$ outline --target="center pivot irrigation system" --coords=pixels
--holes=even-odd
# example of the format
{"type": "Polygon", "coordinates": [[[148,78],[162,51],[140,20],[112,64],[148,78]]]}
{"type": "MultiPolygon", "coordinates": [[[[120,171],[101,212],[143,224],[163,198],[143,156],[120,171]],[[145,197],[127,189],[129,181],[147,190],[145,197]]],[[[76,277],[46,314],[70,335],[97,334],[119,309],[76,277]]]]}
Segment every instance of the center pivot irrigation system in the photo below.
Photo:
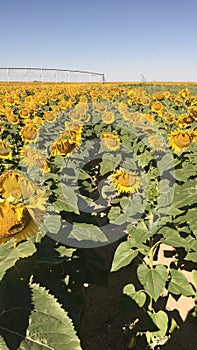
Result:
{"type": "Polygon", "coordinates": [[[73,70],[66,69],[44,68],[16,68],[12,67],[0,68],[0,82],[17,82],[15,81],[22,82],[30,82],[34,81],[49,82],[100,82],[105,83],[105,77],[103,73],[99,73],[87,71],[73,70]]]}

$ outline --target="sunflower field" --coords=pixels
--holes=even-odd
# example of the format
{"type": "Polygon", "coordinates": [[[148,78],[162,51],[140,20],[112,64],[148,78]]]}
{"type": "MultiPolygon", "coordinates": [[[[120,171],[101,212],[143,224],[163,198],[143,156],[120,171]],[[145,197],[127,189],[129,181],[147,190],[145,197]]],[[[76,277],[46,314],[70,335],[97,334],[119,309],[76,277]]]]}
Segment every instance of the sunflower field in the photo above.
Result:
{"type": "Polygon", "coordinates": [[[168,340],[175,329],[179,327],[177,320],[166,306],[169,298],[183,296],[193,303],[192,316],[196,317],[197,283],[196,265],[197,261],[197,198],[196,194],[197,186],[197,84],[187,83],[27,83],[0,83],[0,292],[0,350],[23,350],[31,349],[74,350],[82,349],[78,332],[86,298],[86,287],[92,284],[105,284],[109,275],[129,265],[136,269],[136,279],[125,286],[122,291],[121,304],[130,336],[128,349],[138,348],[138,340],[142,337],[146,338],[147,349],[160,349],[168,340]],[[111,271],[106,271],[101,258],[94,249],[119,241],[112,262],[111,271]],[[162,251],[170,248],[172,255],[172,263],[161,262],[159,258],[162,251]]]}

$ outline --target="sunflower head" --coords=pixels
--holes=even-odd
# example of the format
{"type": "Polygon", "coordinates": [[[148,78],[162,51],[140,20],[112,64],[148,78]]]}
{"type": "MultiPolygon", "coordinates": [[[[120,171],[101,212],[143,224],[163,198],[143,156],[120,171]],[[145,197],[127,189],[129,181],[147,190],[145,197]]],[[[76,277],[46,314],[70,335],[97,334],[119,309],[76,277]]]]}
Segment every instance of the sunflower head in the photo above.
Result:
{"type": "Polygon", "coordinates": [[[164,145],[162,137],[159,135],[157,135],[153,134],[155,135],[150,135],[148,138],[148,142],[151,148],[151,153],[165,153],[166,149],[165,150],[165,145],[164,145]]]}
{"type": "Polygon", "coordinates": [[[151,112],[155,112],[156,113],[160,116],[162,115],[162,111],[163,107],[162,103],[160,101],[156,101],[152,103],[151,108],[151,112]]]}
{"type": "Polygon", "coordinates": [[[159,92],[155,92],[153,95],[153,98],[158,101],[160,101],[164,99],[165,97],[164,93],[161,91],[157,91],[159,92]]]}
{"type": "Polygon", "coordinates": [[[39,134],[38,127],[37,125],[33,124],[34,125],[28,124],[26,125],[25,126],[21,128],[20,133],[21,137],[24,142],[36,142],[38,139],[39,134]]]}
{"type": "Polygon", "coordinates": [[[24,146],[21,151],[20,154],[26,166],[34,166],[38,167],[41,171],[45,172],[49,172],[50,170],[50,169],[45,158],[39,151],[29,147],[25,146],[24,146]]]}
{"type": "Polygon", "coordinates": [[[14,238],[17,243],[39,232],[38,226],[44,219],[47,209],[47,201],[48,199],[44,191],[23,176],[22,173],[18,173],[14,171],[10,171],[2,174],[0,177],[0,224],[1,229],[0,234],[0,244],[14,238]]]}
{"type": "Polygon", "coordinates": [[[138,191],[142,184],[140,180],[137,176],[135,172],[128,172],[122,169],[120,169],[110,176],[110,177],[111,182],[113,183],[115,187],[119,194],[124,193],[132,194],[138,191]]]}
{"type": "Polygon", "coordinates": [[[80,136],[78,136],[74,134],[74,137],[68,133],[64,133],[64,135],[60,138],[55,141],[50,147],[50,153],[53,155],[64,155],[69,156],[75,151],[79,148],[80,144],[80,136]]]}
{"type": "Polygon", "coordinates": [[[191,143],[196,141],[197,139],[197,131],[193,130],[174,130],[176,131],[172,131],[169,136],[169,141],[170,145],[174,151],[179,151],[184,149],[188,147],[191,143]]]}
{"type": "Polygon", "coordinates": [[[1,140],[0,141],[0,159],[4,158],[5,159],[12,159],[12,149],[10,144],[5,141],[1,140]]]}
{"type": "Polygon", "coordinates": [[[0,125],[0,135],[3,134],[4,130],[4,126],[2,125],[0,125]]]}
{"type": "Polygon", "coordinates": [[[194,120],[194,116],[193,118],[192,115],[182,114],[184,115],[180,115],[177,121],[178,126],[182,127],[186,127],[190,125],[190,124],[194,122],[195,118],[194,120]]]}
{"type": "Polygon", "coordinates": [[[38,232],[38,227],[32,219],[27,209],[23,206],[13,206],[7,203],[0,203],[0,225],[1,229],[0,234],[0,244],[4,243],[8,241],[13,238],[15,239],[15,244],[30,237],[38,232]]]}
{"type": "Polygon", "coordinates": [[[114,134],[108,133],[106,132],[101,135],[101,138],[103,141],[108,150],[113,151],[115,151],[119,149],[120,147],[120,140],[118,136],[116,135],[112,135],[114,134]]]}
{"type": "Polygon", "coordinates": [[[110,111],[107,111],[103,113],[102,116],[102,121],[106,124],[112,124],[114,121],[115,117],[114,113],[110,111]]]}

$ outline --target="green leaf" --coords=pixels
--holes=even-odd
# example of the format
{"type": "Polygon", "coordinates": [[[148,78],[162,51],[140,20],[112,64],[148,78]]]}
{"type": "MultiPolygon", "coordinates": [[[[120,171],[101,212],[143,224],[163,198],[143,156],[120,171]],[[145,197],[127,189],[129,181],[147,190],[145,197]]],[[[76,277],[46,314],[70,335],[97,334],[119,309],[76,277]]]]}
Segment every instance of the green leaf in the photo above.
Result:
{"type": "Polygon", "coordinates": [[[34,254],[36,250],[35,246],[34,245],[31,241],[28,241],[21,243],[16,247],[14,245],[14,240],[13,240],[1,245],[0,246],[0,280],[1,280],[8,269],[15,265],[16,261],[20,258],[22,258],[30,256],[34,254]]]}
{"type": "Polygon", "coordinates": [[[32,240],[28,240],[28,241],[23,242],[19,244],[16,248],[18,252],[19,256],[19,258],[25,258],[32,255],[36,252],[36,248],[34,244],[30,241],[32,240]]]}
{"type": "Polygon", "coordinates": [[[154,268],[150,269],[147,265],[143,264],[140,264],[137,270],[137,275],[139,279],[139,280],[144,287],[144,288],[156,302],[164,289],[166,282],[168,278],[168,273],[166,267],[162,265],[156,265],[154,268]]]}
{"type": "Polygon", "coordinates": [[[0,349],[3,350],[9,350],[9,349],[6,344],[2,337],[0,335],[0,349]]]}
{"type": "Polygon", "coordinates": [[[106,237],[100,228],[92,224],[80,223],[74,223],[73,226],[72,230],[69,234],[67,238],[70,239],[74,239],[78,241],[82,241],[99,242],[103,243],[107,242],[107,238],[106,237]]]}
{"type": "Polygon", "coordinates": [[[114,195],[115,189],[112,183],[111,185],[110,185],[104,185],[101,190],[101,192],[102,198],[106,199],[107,197],[113,193],[114,195]]]}
{"type": "Polygon", "coordinates": [[[64,211],[63,210],[74,213],[79,214],[78,203],[78,197],[73,188],[68,186],[64,184],[61,184],[61,185],[57,191],[56,192],[58,196],[58,199],[52,204],[54,208],[60,211],[64,211]]]}
{"type": "Polygon", "coordinates": [[[18,350],[50,350],[81,350],[80,342],[77,336],[75,331],[71,320],[68,316],[68,312],[64,311],[53,295],[49,294],[47,290],[37,284],[31,284],[32,296],[32,301],[34,305],[34,309],[31,314],[29,320],[29,325],[26,332],[26,337],[21,343],[18,350]]]}
{"type": "Polygon", "coordinates": [[[166,154],[162,157],[162,159],[157,162],[157,165],[161,174],[165,171],[171,169],[173,169],[177,163],[177,161],[173,159],[173,158],[170,153],[169,155],[168,153],[166,154]]]}
{"type": "Polygon", "coordinates": [[[100,164],[100,173],[102,176],[109,172],[113,171],[115,167],[115,163],[116,165],[115,161],[105,158],[103,158],[101,163],[100,164]]]}
{"type": "Polygon", "coordinates": [[[190,179],[182,185],[177,185],[175,186],[175,190],[173,204],[175,206],[178,208],[189,205],[192,205],[196,203],[196,199],[197,183],[196,179],[190,179]]]}
{"type": "Polygon", "coordinates": [[[42,224],[41,226],[41,230],[45,230],[45,232],[48,232],[54,234],[58,233],[61,227],[61,219],[59,215],[50,215],[50,214],[45,218],[43,226],[42,224]]]}
{"type": "Polygon", "coordinates": [[[194,282],[195,287],[197,288],[197,270],[192,270],[192,278],[194,282]]]}
{"type": "Polygon", "coordinates": [[[78,198],[77,194],[76,194],[74,189],[71,187],[66,186],[68,185],[62,184],[61,183],[61,187],[65,200],[67,200],[70,206],[73,207],[74,211],[74,212],[78,211],[78,207],[77,202],[78,202],[78,198]]]}
{"type": "Polygon", "coordinates": [[[67,246],[61,246],[57,248],[56,247],[56,252],[57,250],[60,255],[60,257],[65,257],[63,256],[70,258],[71,258],[73,254],[76,250],[76,249],[65,247],[67,246]]]}
{"type": "Polygon", "coordinates": [[[182,272],[174,269],[170,269],[171,279],[168,287],[168,291],[171,293],[179,295],[180,294],[186,296],[190,296],[194,295],[194,291],[189,282],[182,272]]]}
{"type": "Polygon", "coordinates": [[[178,231],[169,227],[165,226],[160,229],[159,233],[163,235],[164,238],[160,241],[170,246],[177,247],[184,247],[186,244],[187,243],[184,238],[183,238],[179,235],[178,231]]]}
{"type": "Polygon", "coordinates": [[[168,317],[166,313],[164,311],[160,310],[159,312],[153,313],[149,311],[147,312],[150,317],[158,328],[159,329],[158,331],[148,332],[149,333],[148,335],[152,341],[155,337],[160,340],[161,340],[165,337],[168,327],[168,317]]]}
{"type": "Polygon", "coordinates": [[[142,307],[144,304],[146,300],[146,294],[142,291],[135,291],[135,286],[132,284],[127,284],[129,285],[125,285],[123,289],[123,294],[124,294],[128,296],[137,303],[139,307],[142,307]]]}
{"type": "Polygon", "coordinates": [[[118,207],[112,207],[109,212],[108,214],[108,218],[111,224],[112,223],[117,225],[121,225],[128,221],[128,214],[122,214],[120,208],[118,207]]]}
{"type": "Polygon", "coordinates": [[[138,255],[138,250],[136,250],[132,249],[130,244],[127,240],[126,242],[122,242],[118,247],[115,252],[113,261],[112,263],[111,272],[114,272],[125,266],[129,265],[134,258],[138,255]]]}
{"type": "Polygon", "coordinates": [[[197,219],[196,221],[197,213],[197,207],[193,208],[189,208],[186,215],[185,216],[185,220],[189,225],[192,232],[193,230],[193,233],[197,235],[197,219]]]}

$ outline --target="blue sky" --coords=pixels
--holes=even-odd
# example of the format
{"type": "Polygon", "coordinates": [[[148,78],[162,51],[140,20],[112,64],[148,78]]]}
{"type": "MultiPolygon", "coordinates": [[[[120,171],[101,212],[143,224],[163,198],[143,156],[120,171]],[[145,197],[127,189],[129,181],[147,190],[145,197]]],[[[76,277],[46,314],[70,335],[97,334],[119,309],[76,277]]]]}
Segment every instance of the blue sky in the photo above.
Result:
{"type": "Polygon", "coordinates": [[[0,67],[33,67],[87,70],[104,73],[108,81],[141,81],[143,76],[148,81],[197,81],[197,23],[196,19],[197,7],[197,0],[163,0],[102,0],[96,1],[92,0],[5,0],[0,3],[0,67]]]}

